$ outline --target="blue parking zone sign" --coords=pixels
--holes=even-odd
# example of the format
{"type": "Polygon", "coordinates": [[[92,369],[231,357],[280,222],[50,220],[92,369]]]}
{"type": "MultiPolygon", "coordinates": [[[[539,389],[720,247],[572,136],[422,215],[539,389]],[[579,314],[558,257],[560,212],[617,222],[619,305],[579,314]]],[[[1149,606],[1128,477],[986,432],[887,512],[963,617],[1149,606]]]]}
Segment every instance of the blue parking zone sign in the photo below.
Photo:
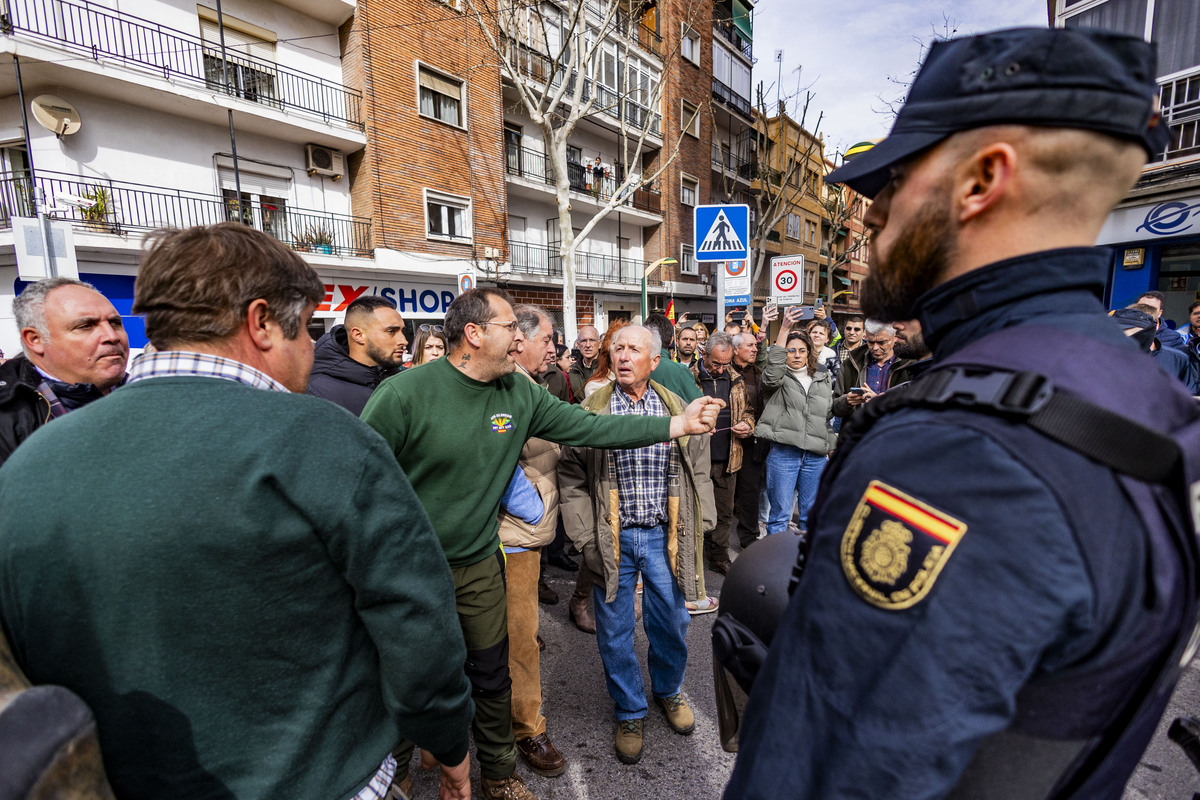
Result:
{"type": "Polygon", "coordinates": [[[710,262],[732,260],[747,260],[749,255],[749,209],[747,205],[707,205],[694,207],[694,256],[696,262],[710,262]]]}

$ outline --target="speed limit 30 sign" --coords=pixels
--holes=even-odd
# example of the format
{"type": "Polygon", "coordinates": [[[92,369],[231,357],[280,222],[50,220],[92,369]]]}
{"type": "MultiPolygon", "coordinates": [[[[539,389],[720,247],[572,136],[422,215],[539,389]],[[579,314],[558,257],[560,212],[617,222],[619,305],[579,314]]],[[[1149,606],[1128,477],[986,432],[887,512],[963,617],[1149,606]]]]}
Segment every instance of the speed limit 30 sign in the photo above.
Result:
{"type": "Polygon", "coordinates": [[[802,255],[773,257],[771,261],[771,298],[779,305],[799,304],[804,302],[804,294],[802,277],[804,273],[804,259],[802,255]]]}

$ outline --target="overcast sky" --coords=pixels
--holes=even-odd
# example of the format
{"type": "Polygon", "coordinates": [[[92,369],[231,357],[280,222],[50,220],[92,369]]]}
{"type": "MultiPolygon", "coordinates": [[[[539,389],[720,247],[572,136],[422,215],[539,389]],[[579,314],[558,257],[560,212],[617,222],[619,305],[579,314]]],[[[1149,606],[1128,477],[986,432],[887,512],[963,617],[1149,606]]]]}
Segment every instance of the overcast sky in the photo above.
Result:
{"type": "MultiPolygon", "coordinates": [[[[813,131],[820,112],[825,112],[819,128],[825,136],[827,157],[861,140],[885,137],[891,125],[891,114],[877,113],[886,106],[880,98],[901,99],[907,89],[888,80],[910,81],[921,55],[921,44],[946,34],[947,27],[961,36],[1002,28],[1030,25],[1047,26],[1046,0],[842,0],[836,4],[825,0],[757,0],[754,22],[754,86],[761,81],[769,104],[773,104],[777,82],[784,98],[806,88],[813,93],[804,126],[813,131]],[[775,62],[775,50],[783,49],[782,65],[775,62]],[[776,80],[782,66],[782,81],[776,80]]],[[[799,109],[789,101],[788,113],[799,120],[799,109]]]]}

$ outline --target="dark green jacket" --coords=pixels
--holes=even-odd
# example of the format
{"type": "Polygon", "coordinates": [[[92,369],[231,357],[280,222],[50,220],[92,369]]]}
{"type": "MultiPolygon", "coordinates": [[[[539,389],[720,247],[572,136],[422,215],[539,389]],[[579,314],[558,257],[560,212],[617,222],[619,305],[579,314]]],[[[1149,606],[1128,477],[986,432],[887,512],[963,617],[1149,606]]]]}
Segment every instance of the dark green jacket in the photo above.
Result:
{"type": "Polygon", "coordinates": [[[400,737],[408,737],[451,764],[464,758],[472,709],[451,576],[427,517],[382,439],[346,411],[326,401],[204,377],[165,377],[136,382],[45,427],[19,447],[0,472],[0,618],[17,660],[33,683],[65,685],[95,711],[105,765],[117,798],[337,800],[362,789],[400,737]]]}
{"type": "Polygon", "coordinates": [[[672,360],[668,351],[664,348],[661,352],[660,364],[651,373],[650,379],[660,384],[680,397],[686,405],[699,397],[703,396],[695,377],[690,369],[685,365],[672,360]]]}

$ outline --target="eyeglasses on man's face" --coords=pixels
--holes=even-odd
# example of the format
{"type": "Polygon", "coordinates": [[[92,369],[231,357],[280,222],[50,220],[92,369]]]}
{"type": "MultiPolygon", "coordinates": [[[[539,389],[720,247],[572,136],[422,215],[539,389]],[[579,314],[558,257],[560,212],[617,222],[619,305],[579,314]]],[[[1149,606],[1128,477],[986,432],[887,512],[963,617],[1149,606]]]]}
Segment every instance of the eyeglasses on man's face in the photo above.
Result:
{"type": "Polygon", "coordinates": [[[442,325],[435,325],[423,324],[419,326],[418,330],[422,332],[434,332],[441,333],[444,329],[442,325]]]}
{"type": "Polygon", "coordinates": [[[709,364],[712,370],[722,370],[731,366],[731,361],[720,362],[714,361],[710,361],[709,364]]]}
{"type": "Polygon", "coordinates": [[[501,321],[490,320],[485,322],[475,323],[481,326],[493,325],[498,327],[502,327],[510,331],[515,331],[516,327],[518,323],[517,320],[501,321]]]}
{"type": "Polygon", "coordinates": [[[864,328],[860,327],[846,326],[845,329],[846,333],[853,332],[862,332],[864,328]]]}

